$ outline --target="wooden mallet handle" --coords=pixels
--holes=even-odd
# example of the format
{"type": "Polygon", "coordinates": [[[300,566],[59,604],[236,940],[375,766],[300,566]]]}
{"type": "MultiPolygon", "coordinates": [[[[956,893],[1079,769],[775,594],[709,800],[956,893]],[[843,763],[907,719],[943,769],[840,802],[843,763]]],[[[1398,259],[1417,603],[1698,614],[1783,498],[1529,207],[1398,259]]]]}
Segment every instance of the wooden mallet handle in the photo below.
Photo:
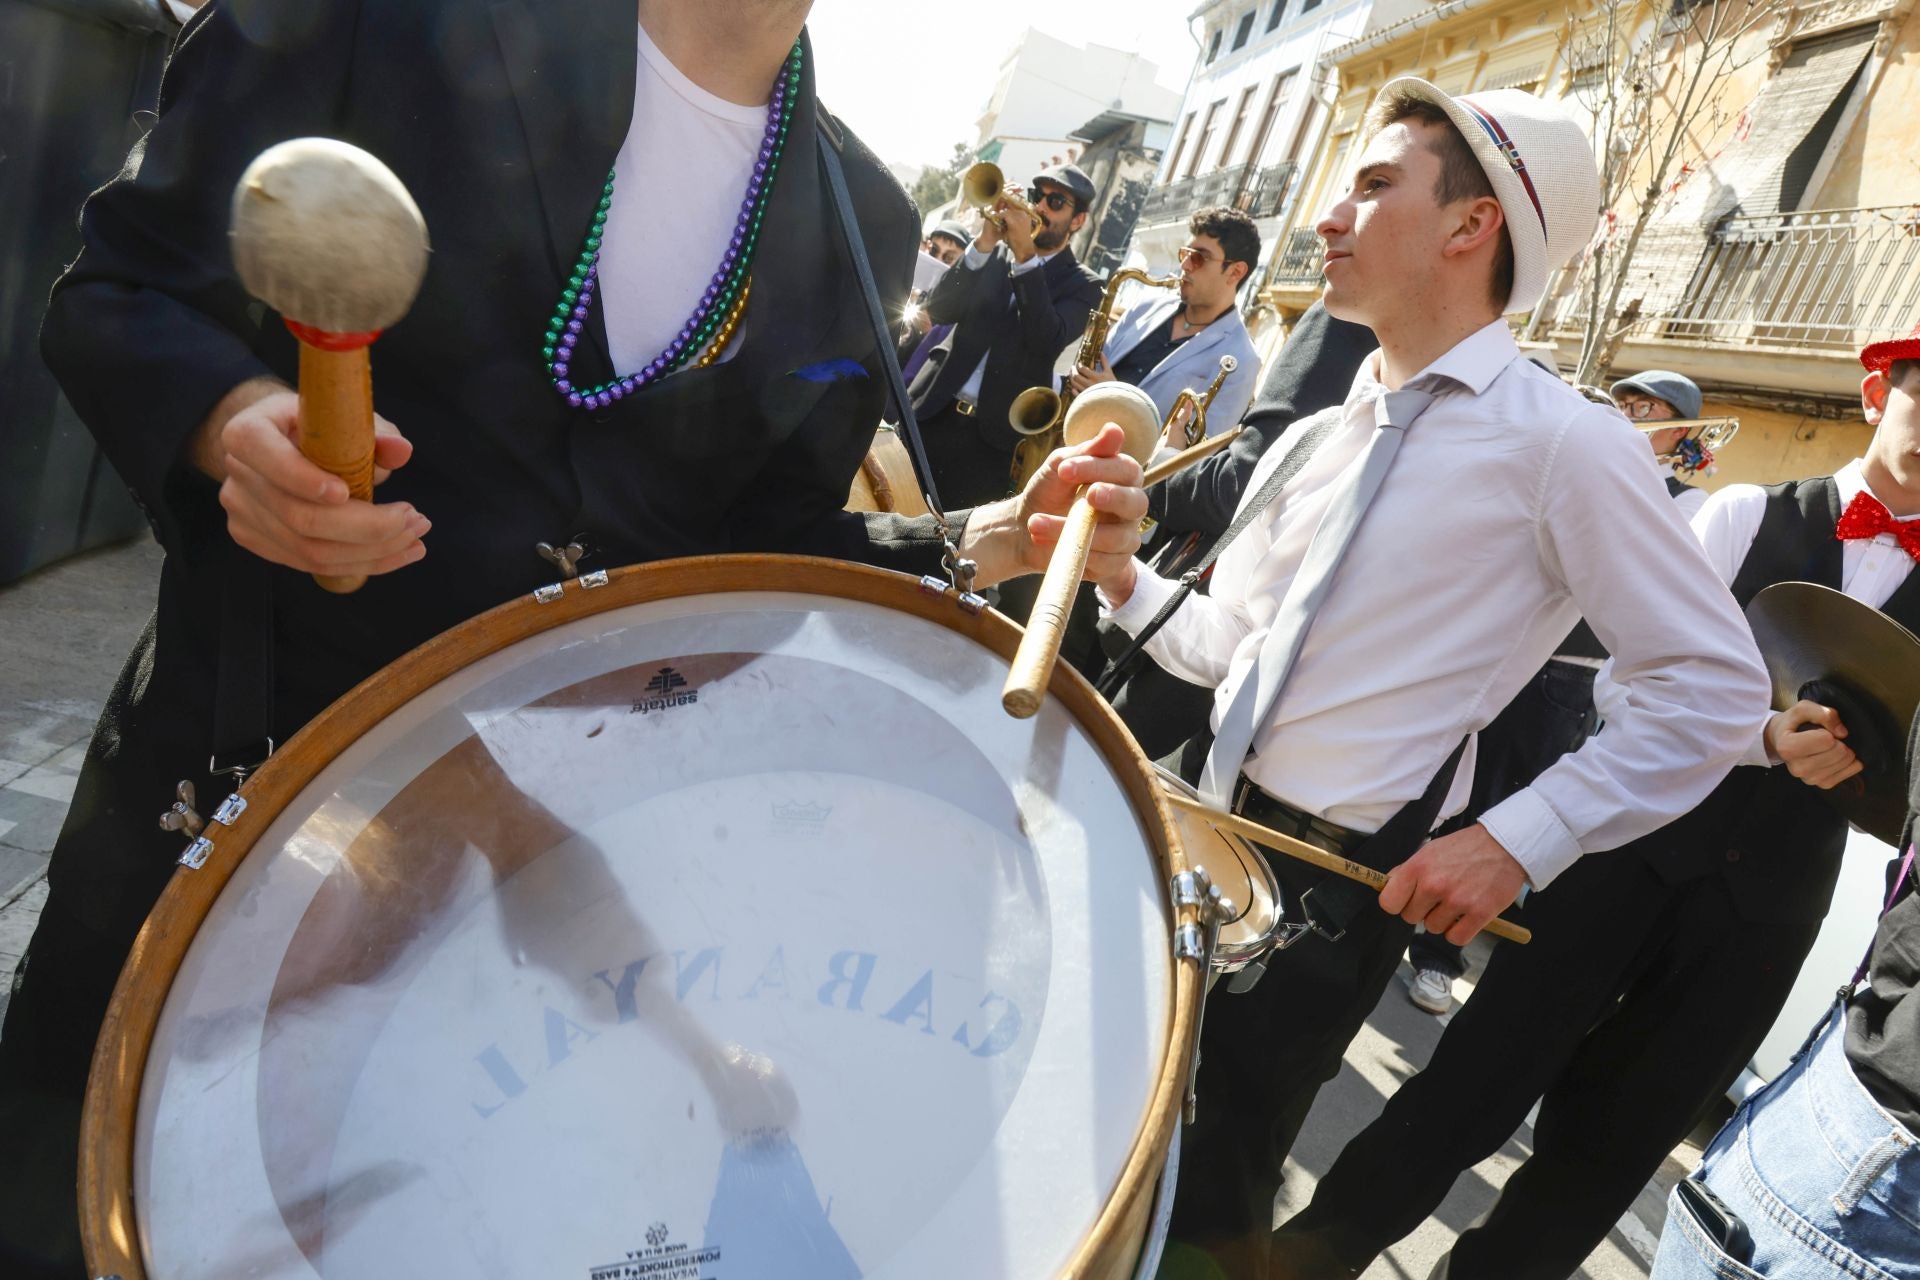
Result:
{"type": "MultiPolygon", "coordinates": [[[[346,482],[351,500],[371,501],[374,487],[374,425],[369,350],[374,335],[333,335],[289,324],[299,341],[299,381],[300,419],[298,442],[302,454],[322,469],[346,482]]],[[[358,590],[366,581],[365,575],[336,576],[315,574],[314,581],[327,591],[344,594],[358,590]]]]}
{"type": "MultiPolygon", "coordinates": [[[[1170,806],[1193,813],[1218,828],[1233,832],[1259,844],[1343,877],[1379,889],[1385,887],[1388,877],[1383,873],[1251,821],[1163,788],[1164,797],[1170,806]]],[[[1522,944],[1531,941],[1531,930],[1496,916],[1482,930],[1500,938],[1522,944]]]]}
{"type": "Polygon", "coordinates": [[[1082,490],[1071,505],[1061,537],[1048,564],[1003,691],[1003,708],[1015,718],[1029,718],[1038,711],[1058,656],[1068,618],[1086,565],[1099,516],[1082,490]]]}
{"type": "MultiPolygon", "coordinates": [[[[1002,693],[1003,708],[1015,718],[1029,718],[1039,711],[1054,670],[1067,619],[1088,559],[1098,517],[1082,489],[1070,505],[1062,535],[1051,556],[1002,693]]],[[[1124,436],[1123,452],[1143,463],[1153,453],[1160,426],[1159,410],[1150,397],[1131,384],[1116,381],[1097,384],[1073,399],[1062,424],[1063,443],[1075,446],[1097,437],[1109,425],[1118,425],[1124,436]]]]}

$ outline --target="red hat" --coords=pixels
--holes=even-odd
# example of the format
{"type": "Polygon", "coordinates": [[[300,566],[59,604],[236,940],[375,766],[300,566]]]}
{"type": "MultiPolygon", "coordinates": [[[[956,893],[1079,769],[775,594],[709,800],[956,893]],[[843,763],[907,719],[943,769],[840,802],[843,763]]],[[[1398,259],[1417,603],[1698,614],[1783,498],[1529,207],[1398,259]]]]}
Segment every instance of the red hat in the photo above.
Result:
{"type": "Polygon", "coordinates": [[[1861,364],[1868,370],[1885,373],[1894,361],[1920,359],[1920,324],[1916,326],[1906,337],[1871,344],[1864,348],[1860,355],[1861,364]]]}

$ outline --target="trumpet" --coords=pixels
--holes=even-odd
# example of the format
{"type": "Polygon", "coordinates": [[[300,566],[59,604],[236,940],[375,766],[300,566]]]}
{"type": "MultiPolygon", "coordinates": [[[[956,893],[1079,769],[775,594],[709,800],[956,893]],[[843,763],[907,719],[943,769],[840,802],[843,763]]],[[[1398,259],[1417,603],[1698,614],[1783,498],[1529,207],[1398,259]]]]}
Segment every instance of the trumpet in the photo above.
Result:
{"type": "Polygon", "coordinates": [[[1237,369],[1237,359],[1229,354],[1220,358],[1218,371],[1208,387],[1201,394],[1185,388],[1179,392],[1163,426],[1163,439],[1169,446],[1173,445],[1172,431],[1184,408],[1191,407],[1191,416],[1185,427],[1183,447],[1193,447],[1207,436],[1207,411],[1229,375],[1237,369]]]}
{"type": "Polygon", "coordinates": [[[1656,461],[1670,466],[1677,472],[1692,474],[1711,468],[1715,451],[1726,447],[1736,437],[1740,424],[1736,417],[1725,416],[1709,418],[1643,421],[1633,424],[1644,433],[1651,434],[1676,429],[1684,429],[1684,433],[1669,450],[1655,454],[1656,461]]]}
{"type": "Polygon", "coordinates": [[[1007,191],[1003,172],[998,166],[989,162],[980,162],[970,167],[963,176],[961,183],[961,200],[963,205],[981,211],[983,218],[1005,235],[1007,227],[1005,215],[993,212],[995,205],[1004,202],[1009,208],[1026,214],[1030,220],[1033,233],[1038,233],[1044,225],[1043,219],[1025,200],[1007,191]]]}

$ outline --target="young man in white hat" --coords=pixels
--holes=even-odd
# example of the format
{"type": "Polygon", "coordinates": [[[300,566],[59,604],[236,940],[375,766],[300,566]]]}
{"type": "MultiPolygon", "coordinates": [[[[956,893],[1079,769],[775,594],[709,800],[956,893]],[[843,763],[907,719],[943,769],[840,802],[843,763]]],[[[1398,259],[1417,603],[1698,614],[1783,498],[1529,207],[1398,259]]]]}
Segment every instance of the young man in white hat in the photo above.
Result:
{"type": "MultiPolygon", "coordinates": [[[[1410,77],[1391,82],[1376,100],[1348,190],[1322,220],[1328,312],[1372,327],[1381,345],[1357,375],[1346,403],[1293,429],[1318,448],[1216,564],[1210,597],[1191,596],[1148,646],[1158,662],[1187,679],[1219,686],[1201,791],[1255,819],[1391,872],[1379,896],[1274,858],[1288,908],[1315,925],[1250,992],[1221,999],[1205,1021],[1198,1122],[1185,1131],[1168,1274],[1266,1276],[1272,1215],[1284,1159],[1314,1097],[1391,976],[1416,922],[1463,942],[1527,888],[1542,888],[1585,853],[1625,843],[1692,807],[1727,773],[1768,711],[1768,682],[1741,615],[1648,465],[1645,437],[1522,357],[1502,317],[1537,305],[1549,275],[1584,245],[1595,224],[1601,193],[1590,147],[1576,123],[1531,94],[1504,90],[1457,98],[1410,77]],[[1600,734],[1465,830],[1427,843],[1432,826],[1464,803],[1471,771],[1466,740],[1508,702],[1582,613],[1613,652],[1629,706],[1600,734]]],[[[1131,561],[1100,584],[1118,626],[1141,629],[1174,588],[1131,561]]],[[[1290,450],[1275,448],[1251,480],[1255,495],[1290,450]]]]}

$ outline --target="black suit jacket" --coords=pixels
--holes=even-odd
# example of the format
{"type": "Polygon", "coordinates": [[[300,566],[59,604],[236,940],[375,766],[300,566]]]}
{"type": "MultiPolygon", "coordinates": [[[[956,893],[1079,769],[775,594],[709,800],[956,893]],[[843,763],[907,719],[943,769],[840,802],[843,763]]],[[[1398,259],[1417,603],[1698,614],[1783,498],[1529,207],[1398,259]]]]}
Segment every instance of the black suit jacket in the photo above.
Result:
{"type": "MultiPolygon", "coordinates": [[[[372,349],[376,408],[415,443],[415,456],[377,495],[411,502],[434,522],[425,559],[345,597],[322,594],[303,573],[271,570],[282,734],[398,654],[456,623],[556,577],[532,547],[582,536],[592,550],[585,569],[708,552],[801,551],[877,561],[920,573],[938,562],[931,524],[848,515],[840,510],[883,405],[878,350],[833,214],[817,147],[838,144],[882,297],[906,296],[918,233],[912,202],[869,152],[817,109],[809,57],[753,270],[752,297],[732,361],[675,375],[602,411],[572,411],[551,386],[539,347],[630,123],[638,51],[633,0],[228,0],[202,9],[184,30],[164,80],[158,124],[82,213],[83,250],[52,296],[42,349],[70,398],[148,513],[167,552],[159,647],[171,655],[214,652],[222,569],[235,561],[213,485],[183,463],[183,448],[198,423],[233,385],[262,374],[294,379],[296,348],[276,317],[250,301],[231,270],[227,234],[229,196],[242,169],[268,145],[305,134],[339,137],[375,153],[404,181],[423,211],[434,250],[418,302],[372,349]]],[[[591,385],[612,376],[599,304],[574,359],[573,381],[591,385]]],[[[204,724],[193,724],[189,750],[205,756],[204,724]]],[[[664,203],[660,235],[672,236],[672,201],[664,203]]]]}
{"type": "Polygon", "coordinates": [[[1019,438],[1008,423],[1012,400],[1029,387],[1054,385],[1052,368],[1062,349],[1082,336],[1088,316],[1103,294],[1100,279],[1080,264],[1066,247],[1037,270],[1014,275],[1012,253],[1001,244],[978,270],[960,264],[944,274],[923,303],[934,322],[956,327],[929,355],[910,388],[916,412],[928,417],[951,404],[983,357],[987,360],[974,423],[986,448],[1000,457],[1008,456],[1019,438]]]}

